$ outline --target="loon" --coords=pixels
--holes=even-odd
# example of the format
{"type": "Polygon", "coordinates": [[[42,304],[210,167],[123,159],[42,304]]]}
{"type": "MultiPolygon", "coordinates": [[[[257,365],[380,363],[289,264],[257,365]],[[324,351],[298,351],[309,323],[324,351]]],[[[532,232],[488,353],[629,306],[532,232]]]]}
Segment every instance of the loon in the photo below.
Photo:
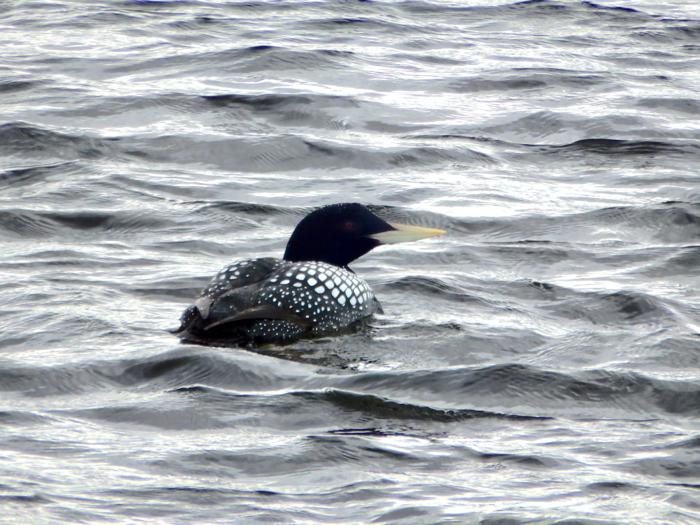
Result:
{"type": "Polygon", "coordinates": [[[222,269],[211,281],[192,305],[182,313],[180,327],[172,332],[186,342],[213,343],[240,346],[253,346],[290,343],[302,338],[339,334],[376,312],[381,312],[381,307],[369,285],[349,268],[348,264],[380,245],[421,239],[446,233],[442,230],[386,222],[360,203],[339,203],[316,209],[301,220],[290,237],[282,260],[268,257],[240,260],[222,269]]]}

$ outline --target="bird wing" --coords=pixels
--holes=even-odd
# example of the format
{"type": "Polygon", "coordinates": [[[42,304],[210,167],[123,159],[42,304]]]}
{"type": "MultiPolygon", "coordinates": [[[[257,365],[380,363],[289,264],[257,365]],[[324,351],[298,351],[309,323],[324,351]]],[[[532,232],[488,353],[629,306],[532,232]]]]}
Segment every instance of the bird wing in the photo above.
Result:
{"type": "Polygon", "coordinates": [[[302,317],[282,308],[272,305],[265,304],[252,307],[237,313],[231,316],[223,318],[205,326],[203,330],[207,331],[222,325],[232,323],[248,320],[269,319],[283,320],[292,322],[304,328],[309,328],[312,324],[309,320],[302,317]]]}
{"type": "Polygon", "coordinates": [[[198,309],[201,316],[206,321],[212,314],[212,306],[216,307],[217,303],[225,303],[230,316],[232,311],[238,312],[246,309],[252,305],[252,296],[260,282],[268,278],[280,264],[279,259],[269,258],[260,258],[256,259],[248,259],[235,262],[224,268],[215,276],[201,293],[194,305],[198,309]]]}
{"type": "Polygon", "coordinates": [[[193,331],[197,332],[237,320],[250,319],[251,313],[250,308],[254,305],[253,301],[261,282],[268,278],[281,264],[280,259],[270,258],[240,260],[224,268],[213,278],[194,303],[184,311],[180,320],[181,326],[171,332],[180,335],[193,331]]]}

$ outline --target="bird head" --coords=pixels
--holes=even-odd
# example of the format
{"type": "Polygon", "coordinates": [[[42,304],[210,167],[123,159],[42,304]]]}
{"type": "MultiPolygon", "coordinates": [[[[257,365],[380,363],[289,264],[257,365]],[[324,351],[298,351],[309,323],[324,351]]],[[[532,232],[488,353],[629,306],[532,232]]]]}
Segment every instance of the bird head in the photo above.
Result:
{"type": "Polygon", "coordinates": [[[300,221],[289,239],[284,256],[285,261],[319,261],[343,267],[380,245],[412,241],[444,234],[443,230],[408,225],[385,221],[373,213],[364,205],[357,203],[343,203],[325,206],[314,211],[300,221]]]}

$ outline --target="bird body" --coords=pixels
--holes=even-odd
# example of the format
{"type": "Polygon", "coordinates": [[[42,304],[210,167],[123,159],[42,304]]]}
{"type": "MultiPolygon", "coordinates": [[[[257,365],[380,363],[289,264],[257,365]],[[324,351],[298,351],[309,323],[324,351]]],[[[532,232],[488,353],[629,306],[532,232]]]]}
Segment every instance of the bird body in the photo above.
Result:
{"type": "Polygon", "coordinates": [[[443,233],[438,230],[386,223],[360,204],[335,204],[314,211],[299,223],[289,240],[283,259],[261,258],[240,260],[222,269],[211,281],[192,305],[182,315],[180,328],[174,332],[185,340],[196,342],[212,342],[239,345],[285,344],[302,338],[337,334],[350,328],[381,309],[370,286],[346,266],[353,260],[380,244],[413,240],[443,233]]]}
{"type": "Polygon", "coordinates": [[[302,337],[315,337],[338,332],[371,315],[381,308],[372,290],[365,280],[348,270],[327,263],[314,261],[292,262],[271,258],[240,260],[221,270],[203,291],[192,307],[189,330],[195,336],[201,331],[211,339],[218,338],[259,344],[292,342],[302,337]],[[230,329],[237,323],[237,329],[230,329]]]}

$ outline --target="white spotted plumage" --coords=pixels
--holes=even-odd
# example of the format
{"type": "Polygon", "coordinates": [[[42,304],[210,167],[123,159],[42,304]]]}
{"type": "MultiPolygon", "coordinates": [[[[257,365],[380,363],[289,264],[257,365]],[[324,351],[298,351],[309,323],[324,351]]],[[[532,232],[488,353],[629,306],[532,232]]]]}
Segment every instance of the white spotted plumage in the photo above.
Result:
{"type": "MultiPolygon", "coordinates": [[[[374,313],[377,307],[373,292],[367,283],[351,271],[322,262],[291,262],[267,258],[238,261],[221,270],[203,292],[196,304],[206,321],[213,323],[219,318],[233,315],[242,309],[264,305],[272,305],[310,322],[310,335],[323,335],[342,329],[374,313]],[[240,295],[245,288],[248,294],[242,304],[240,295]]],[[[294,340],[308,329],[288,320],[260,318],[249,326],[249,336],[259,339],[274,341],[294,340]]]]}

